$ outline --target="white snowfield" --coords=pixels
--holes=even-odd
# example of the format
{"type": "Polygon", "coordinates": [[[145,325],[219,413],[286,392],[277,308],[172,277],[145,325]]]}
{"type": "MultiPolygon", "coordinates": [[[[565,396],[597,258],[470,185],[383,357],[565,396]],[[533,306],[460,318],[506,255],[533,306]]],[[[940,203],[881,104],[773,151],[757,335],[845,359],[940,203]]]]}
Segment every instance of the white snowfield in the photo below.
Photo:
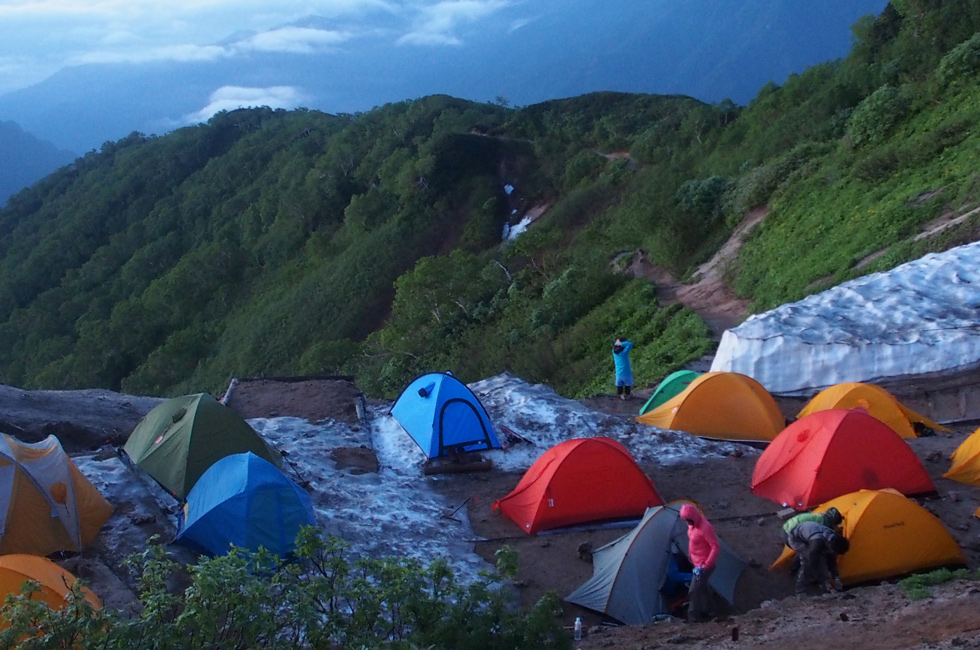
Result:
{"type": "Polygon", "coordinates": [[[747,319],[744,323],[724,333],[710,370],[736,372],[753,377],[774,394],[805,395],[842,382],[870,382],[935,373],[961,372],[980,367],[980,241],[937,254],[930,254],[886,272],[872,274],[747,319]]]}

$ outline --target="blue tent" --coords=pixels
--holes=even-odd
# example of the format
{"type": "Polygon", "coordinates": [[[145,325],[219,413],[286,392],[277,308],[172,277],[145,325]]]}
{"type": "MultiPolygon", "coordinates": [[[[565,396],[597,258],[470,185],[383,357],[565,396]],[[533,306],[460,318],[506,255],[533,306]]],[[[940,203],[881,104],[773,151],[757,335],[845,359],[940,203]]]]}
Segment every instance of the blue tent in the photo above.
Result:
{"type": "Polygon", "coordinates": [[[198,551],[220,556],[228,552],[232,544],[255,551],[261,546],[280,557],[288,556],[295,548],[295,539],[302,526],[316,524],[310,495],[272,464],[250,452],[227,456],[214,463],[200,478],[188,494],[184,512],[184,523],[175,540],[198,551]]]}
{"type": "Polygon", "coordinates": [[[448,373],[429,373],[418,378],[408,385],[391,409],[390,413],[410,435],[429,458],[446,455],[455,450],[472,451],[496,448],[501,446],[485,408],[467,386],[448,373]]]}

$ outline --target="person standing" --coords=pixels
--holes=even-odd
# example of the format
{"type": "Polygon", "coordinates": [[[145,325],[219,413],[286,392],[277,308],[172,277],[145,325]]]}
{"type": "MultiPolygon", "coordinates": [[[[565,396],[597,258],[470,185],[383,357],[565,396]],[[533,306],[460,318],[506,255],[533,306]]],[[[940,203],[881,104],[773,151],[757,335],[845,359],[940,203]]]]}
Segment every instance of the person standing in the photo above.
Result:
{"type": "Polygon", "coordinates": [[[694,567],[689,596],[688,622],[700,622],[708,620],[714,616],[712,604],[714,600],[708,583],[715,569],[717,558],[720,551],[720,545],[716,534],[712,526],[697,507],[686,503],[680,510],[680,516],[688,524],[688,555],[694,567]]]}
{"type": "Polygon", "coordinates": [[[630,351],[634,345],[629,341],[621,338],[616,338],[612,349],[615,368],[615,382],[617,393],[621,399],[626,400],[631,399],[631,390],[633,383],[633,378],[631,364],[629,356],[630,351]]]}
{"type": "Polygon", "coordinates": [[[811,521],[806,521],[795,526],[788,535],[788,546],[800,556],[800,566],[796,583],[796,592],[798,596],[805,595],[809,585],[815,583],[819,589],[834,589],[839,591],[843,589],[838,570],[837,557],[849,551],[849,541],[844,537],[825,525],[811,521]]]}

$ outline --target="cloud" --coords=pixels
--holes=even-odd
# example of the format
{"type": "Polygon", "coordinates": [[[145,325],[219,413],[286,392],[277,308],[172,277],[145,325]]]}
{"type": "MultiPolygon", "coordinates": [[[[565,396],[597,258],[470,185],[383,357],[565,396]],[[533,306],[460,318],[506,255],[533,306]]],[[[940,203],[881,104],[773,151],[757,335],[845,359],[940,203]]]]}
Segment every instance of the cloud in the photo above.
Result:
{"type": "Polygon", "coordinates": [[[398,39],[398,44],[409,45],[458,45],[463,42],[454,33],[460,26],[476,22],[513,4],[508,0],[446,0],[420,9],[419,14],[410,31],[398,39]]]}
{"type": "Polygon", "coordinates": [[[283,108],[290,109],[301,105],[306,100],[298,88],[291,86],[276,86],[263,88],[232,86],[224,86],[213,92],[209,99],[209,103],[199,111],[184,116],[184,122],[188,124],[194,124],[205,122],[215,114],[223,110],[228,111],[243,108],[265,106],[272,108],[283,108]]]}
{"type": "Polygon", "coordinates": [[[287,27],[260,33],[235,43],[235,50],[252,50],[265,52],[304,53],[314,53],[338,45],[347,41],[351,38],[351,34],[343,32],[300,27],[287,27]]]}

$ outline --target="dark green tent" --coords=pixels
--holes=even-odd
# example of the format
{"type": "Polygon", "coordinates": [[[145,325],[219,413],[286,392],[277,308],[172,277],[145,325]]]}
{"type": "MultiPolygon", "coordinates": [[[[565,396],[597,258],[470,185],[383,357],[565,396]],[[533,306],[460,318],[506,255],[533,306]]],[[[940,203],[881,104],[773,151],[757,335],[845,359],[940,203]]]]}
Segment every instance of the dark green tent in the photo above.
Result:
{"type": "Polygon", "coordinates": [[[692,381],[702,374],[691,370],[679,370],[669,375],[663,380],[659,384],[650,398],[640,409],[639,415],[642,415],[665,403],[673,397],[683,392],[692,381]]]}
{"type": "Polygon", "coordinates": [[[233,454],[251,452],[281,467],[281,455],[273,448],[233,410],[221,404],[205,392],[171,399],[155,407],[138,423],[123,449],[133,461],[177,498],[183,499],[204,472],[220,459],[233,454]]]}

